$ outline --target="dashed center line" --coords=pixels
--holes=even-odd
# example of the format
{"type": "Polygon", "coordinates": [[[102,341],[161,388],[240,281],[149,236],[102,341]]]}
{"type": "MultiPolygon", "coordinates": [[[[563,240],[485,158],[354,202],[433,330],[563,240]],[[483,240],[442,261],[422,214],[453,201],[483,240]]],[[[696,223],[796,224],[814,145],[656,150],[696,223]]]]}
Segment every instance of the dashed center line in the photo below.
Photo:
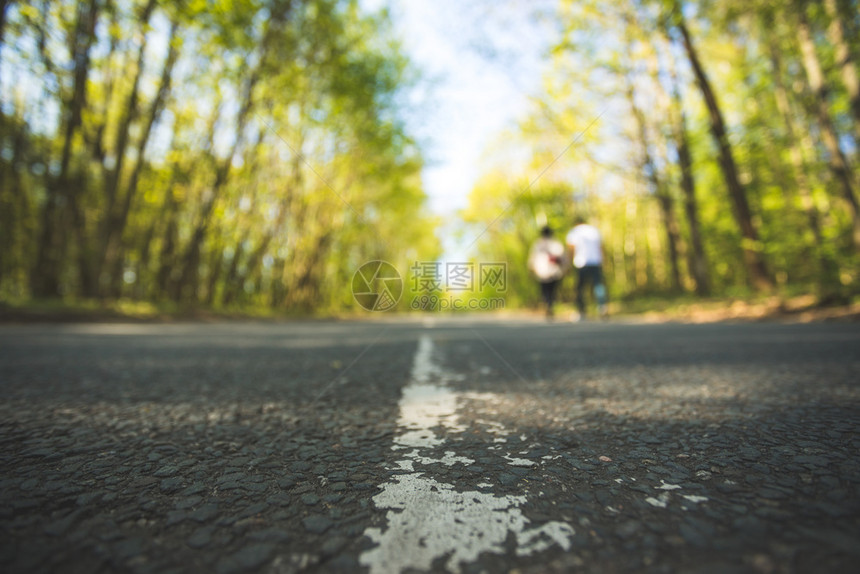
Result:
{"type": "MultiPolygon", "coordinates": [[[[568,551],[574,531],[568,523],[553,521],[532,528],[520,507],[527,502],[526,496],[497,495],[478,491],[457,492],[454,485],[437,481],[415,467],[438,463],[450,466],[472,464],[473,460],[449,449],[441,459],[424,456],[421,450],[442,446],[447,441],[433,430],[442,426],[448,433],[464,432],[465,427],[459,423],[456,415],[458,400],[465,396],[452,390],[446,384],[463,377],[445,371],[433,359],[434,341],[427,335],[421,337],[413,364],[411,381],[403,390],[398,423],[405,431],[394,439],[393,450],[404,451],[404,458],[398,461],[395,468],[407,471],[392,478],[373,499],[377,508],[386,509],[387,528],[368,528],[364,533],[378,545],[360,555],[360,563],[370,568],[371,574],[399,572],[409,568],[425,570],[430,568],[435,560],[444,559],[447,570],[459,571],[461,563],[475,561],[482,552],[505,553],[505,543],[512,533],[517,543],[516,555],[526,556],[557,545],[568,551]]],[[[513,465],[535,464],[529,460],[511,457],[510,453],[504,457],[513,465]]]]}

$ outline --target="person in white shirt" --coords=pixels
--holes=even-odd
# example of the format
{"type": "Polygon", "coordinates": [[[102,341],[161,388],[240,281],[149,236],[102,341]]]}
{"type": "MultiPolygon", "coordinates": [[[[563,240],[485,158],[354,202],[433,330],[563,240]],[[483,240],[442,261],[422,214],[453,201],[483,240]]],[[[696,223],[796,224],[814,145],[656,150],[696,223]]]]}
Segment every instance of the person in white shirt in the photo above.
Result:
{"type": "Polygon", "coordinates": [[[573,259],[573,264],[577,271],[576,300],[580,318],[584,318],[586,309],[584,294],[586,287],[592,288],[594,297],[597,301],[599,313],[603,317],[607,317],[607,299],[602,270],[603,250],[601,234],[597,228],[586,223],[584,219],[579,217],[567,235],[566,242],[571,252],[573,259]]]}
{"type": "Polygon", "coordinates": [[[528,266],[540,285],[542,296],[546,306],[546,314],[548,319],[552,319],[554,313],[553,309],[556,291],[566,269],[568,258],[565,253],[565,248],[561,242],[553,238],[553,231],[548,225],[541,229],[541,237],[532,245],[529,255],[528,266]]]}

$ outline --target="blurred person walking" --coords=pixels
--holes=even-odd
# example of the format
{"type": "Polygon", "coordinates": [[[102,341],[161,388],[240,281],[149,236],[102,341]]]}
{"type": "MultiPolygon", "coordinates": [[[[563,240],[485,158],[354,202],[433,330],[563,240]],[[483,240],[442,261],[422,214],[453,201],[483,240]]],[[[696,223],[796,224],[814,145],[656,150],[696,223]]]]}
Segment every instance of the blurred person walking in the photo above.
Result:
{"type": "Polygon", "coordinates": [[[577,320],[584,319],[586,315],[585,292],[586,288],[593,289],[593,295],[597,303],[600,316],[604,318],[608,317],[607,300],[607,294],[602,270],[603,254],[602,238],[599,230],[581,217],[577,217],[574,226],[566,236],[566,242],[571,252],[573,264],[577,272],[576,293],[576,302],[579,313],[577,320]]]}
{"type": "Polygon", "coordinates": [[[567,266],[567,259],[564,246],[561,242],[553,238],[553,230],[548,226],[544,226],[541,230],[541,236],[531,247],[528,260],[528,267],[539,283],[543,300],[546,306],[546,316],[548,320],[552,320],[554,313],[554,305],[557,288],[563,276],[567,266]]]}

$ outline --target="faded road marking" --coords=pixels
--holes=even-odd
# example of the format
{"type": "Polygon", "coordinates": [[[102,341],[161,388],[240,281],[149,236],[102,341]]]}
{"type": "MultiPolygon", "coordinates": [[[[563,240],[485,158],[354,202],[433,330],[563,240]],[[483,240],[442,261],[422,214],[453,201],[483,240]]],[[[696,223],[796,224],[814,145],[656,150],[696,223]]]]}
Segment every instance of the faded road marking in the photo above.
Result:
{"type": "MultiPolygon", "coordinates": [[[[394,476],[373,499],[377,508],[387,509],[387,528],[368,528],[364,533],[378,545],[360,555],[360,563],[370,568],[371,574],[397,572],[410,568],[422,570],[430,569],[435,559],[445,558],[446,569],[459,572],[461,563],[475,561],[482,552],[504,553],[509,534],[513,534],[517,544],[516,555],[524,556],[545,550],[556,544],[565,550],[569,550],[574,530],[569,524],[553,521],[532,529],[519,507],[526,503],[526,496],[496,496],[490,493],[474,491],[458,492],[453,485],[436,481],[415,470],[415,466],[442,462],[448,466],[474,462],[449,450],[441,460],[421,455],[421,448],[440,446],[446,441],[431,429],[444,426],[451,433],[464,431],[456,416],[458,394],[448,388],[447,383],[456,377],[433,362],[433,344],[430,336],[422,336],[414,361],[410,385],[404,388],[398,423],[406,431],[394,439],[394,450],[409,450],[395,467],[410,473],[394,476]]],[[[520,462],[507,455],[509,462],[520,462]]]]}

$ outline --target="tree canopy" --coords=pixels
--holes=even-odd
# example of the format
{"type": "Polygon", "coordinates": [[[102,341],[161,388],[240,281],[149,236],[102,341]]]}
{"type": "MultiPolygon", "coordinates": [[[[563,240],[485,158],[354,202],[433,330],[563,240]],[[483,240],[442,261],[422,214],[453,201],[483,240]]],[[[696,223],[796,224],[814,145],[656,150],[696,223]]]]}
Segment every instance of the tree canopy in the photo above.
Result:
{"type": "Polygon", "coordinates": [[[8,297],[134,298],[220,306],[253,304],[302,309],[336,308],[348,304],[351,273],[366,259],[383,258],[405,264],[407,257],[436,257],[438,249],[420,180],[423,156],[404,125],[400,94],[416,77],[395,38],[387,12],[366,13],[352,0],[245,0],[162,2],[155,0],[46,1],[2,4],[2,156],[0,160],[0,293],[8,297]]]}
{"type": "MultiPolygon", "coordinates": [[[[817,291],[823,299],[842,299],[857,291],[860,248],[857,163],[860,158],[860,116],[857,112],[860,9],[854,0],[732,2],[648,0],[633,2],[561,0],[550,17],[556,24],[544,85],[534,100],[533,111],[500,147],[529,149],[528,162],[491,161],[463,216],[474,230],[491,226],[479,243],[482,256],[521,261],[544,221],[565,232],[579,213],[600,226],[605,236],[609,285],[616,296],[656,293],[724,294],[746,290],[770,292],[777,288],[817,291]],[[503,207],[512,205],[503,221],[490,224],[503,207]]],[[[530,302],[537,301],[537,292],[524,286],[530,302]]]]}
{"type": "MultiPolygon", "coordinates": [[[[430,214],[421,180],[424,156],[406,121],[409,88],[419,79],[386,9],[372,12],[356,0],[39,0],[0,2],[0,298],[132,299],[214,307],[260,306],[303,310],[353,308],[349,279],[362,262],[384,258],[404,271],[415,261],[440,257],[439,217],[430,214]]],[[[531,112],[488,153],[489,160],[460,217],[477,259],[507,262],[510,276],[509,305],[534,303],[538,297],[525,270],[528,246],[545,223],[565,232],[576,215],[585,215],[602,229],[606,245],[606,273],[613,296],[694,293],[701,295],[782,289],[813,290],[824,300],[842,300],[858,292],[860,261],[860,73],[860,11],[857,0],[636,0],[557,0],[543,16],[552,26],[543,84],[533,93],[531,112]]]]}

